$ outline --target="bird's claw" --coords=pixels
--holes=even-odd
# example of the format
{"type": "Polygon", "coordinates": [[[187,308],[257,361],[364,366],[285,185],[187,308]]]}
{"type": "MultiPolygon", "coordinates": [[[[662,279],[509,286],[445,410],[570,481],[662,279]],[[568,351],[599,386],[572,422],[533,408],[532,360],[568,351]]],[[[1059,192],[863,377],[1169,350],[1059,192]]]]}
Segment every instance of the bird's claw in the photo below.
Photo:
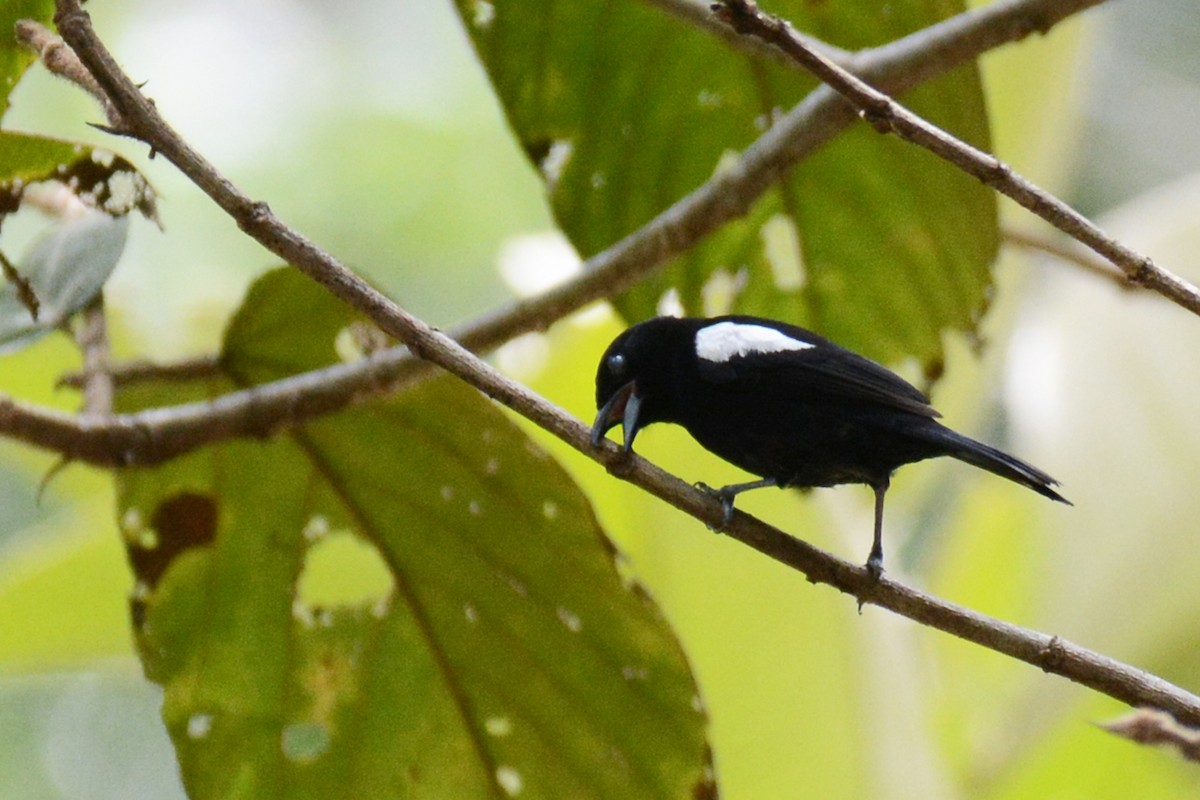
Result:
{"type": "Polygon", "coordinates": [[[723,532],[732,521],[734,510],[734,495],[723,488],[714,488],[703,482],[696,482],[694,487],[721,502],[723,513],[720,523],[716,525],[705,523],[709,529],[717,533],[723,532]]]}

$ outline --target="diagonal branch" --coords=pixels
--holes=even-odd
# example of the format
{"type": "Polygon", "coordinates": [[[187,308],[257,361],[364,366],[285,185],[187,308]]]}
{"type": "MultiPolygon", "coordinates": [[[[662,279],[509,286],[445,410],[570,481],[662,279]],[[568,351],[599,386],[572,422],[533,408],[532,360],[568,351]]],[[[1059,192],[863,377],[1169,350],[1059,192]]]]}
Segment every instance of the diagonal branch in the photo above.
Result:
{"type": "MultiPolygon", "coordinates": [[[[758,197],[799,161],[813,153],[856,119],[854,111],[828,86],[816,89],[747,149],[735,168],[721,172],[636,231],[585,262],[582,276],[532,299],[514,302],[451,331],[452,337],[472,352],[487,352],[520,334],[544,329],[575,310],[627,288],[728,221],[746,214],[758,197]]],[[[359,399],[398,388],[430,374],[429,365],[411,357],[407,348],[401,345],[354,364],[338,366],[227,395],[219,401],[124,417],[113,422],[108,452],[97,438],[85,439],[61,416],[0,397],[0,432],[93,463],[155,463],[202,445],[236,436],[261,436],[339,409],[359,399]]],[[[939,75],[989,49],[1045,31],[1072,14],[1096,5],[1103,0],[1000,0],[852,57],[855,69],[889,91],[900,92],[939,75]]],[[[102,63],[91,54],[92,68],[124,81],[126,95],[139,95],[105,52],[102,63]]],[[[95,37],[85,18],[70,41],[84,53],[94,47],[95,37]]],[[[228,182],[211,171],[205,183],[220,186],[228,182]]],[[[652,0],[663,5],[688,6],[687,0],[652,0]]],[[[78,13],[77,4],[64,4],[60,13],[78,13]]],[[[168,153],[158,138],[151,146],[168,153]]],[[[677,12],[684,18],[696,18],[695,12],[677,12]]],[[[195,156],[176,163],[195,165],[195,156]]]]}
{"type": "Polygon", "coordinates": [[[815,50],[783,19],[762,13],[753,0],[723,0],[716,8],[716,13],[738,32],[772,43],[849,101],[862,117],[881,133],[893,133],[926,149],[1000,192],[1109,260],[1125,274],[1130,282],[1157,292],[1190,311],[1200,315],[1200,290],[1185,280],[1159,267],[1148,257],[1109,237],[1080,213],[1016,173],[1004,162],[965,143],[912,112],[886,94],[845,70],[815,50]]]}
{"type": "MultiPolygon", "coordinates": [[[[883,576],[877,583],[862,567],[848,562],[796,538],[737,509],[724,534],[805,575],[810,582],[826,584],[857,598],[859,602],[876,606],[1056,674],[1132,706],[1157,708],[1168,712],[1183,724],[1200,725],[1200,698],[1149,673],[1051,635],[1040,633],[961,607],[883,576]]],[[[471,372],[472,383],[493,385],[499,399],[550,431],[576,449],[601,462],[614,475],[633,484],[708,525],[723,519],[724,509],[716,499],[609,441],[598,452],[590,447],[590,428],[564,411],[491,371],[487,365],[477,361],[471,372]]],[[[124,416],[120,426],[86,431],[86,441],[95,443],[93,451],[107,458],[113,444],[135,446],[141,434],[129,421],[135,418],[151,421],[155,410],[124,416]]],[[[68,416],[45,413],[47,427],[37,435],[48,441],[79,422],[68,416]]],[[[10,404],[0,398],[0,422],[10,404]]]]}
{"type": "MultiPolygon", "coordinates": [[[[723,514],[720,502],[609,442],[597,451],[589,446],[589,427],[478,359],[457,342],[399,308],[299,234],[282,225],[263,204],[251,201],[169,130],[96,39],[76,0],[59,0],[59,28],[113,99],[130,131],[177,164],[235,218],[249,234],[374,320],[383,330],[405,341],[413,353],[446,369],[600,462],[610,471],[701,520],[714,522],[723,514]]],[[[1024,629],[945,602],[885,578],[876,582],[866,571],[796,539],[739,511],[727,530],[736,539],[806,575],[811,581],[826,583],[858,598],[1066,677],[1128,703],[1163,708],[1185,723],[1200,721],[1200,698],[1146,673],[1058,639],[1024,629]]],[[[123,427],[133,418],[123,417],[118,424],[90,433],[88,441],[125,436],[124,443],[137,445],[138,427],[123,427]]],[[[42,412],[36,419],[48,427],[44,433],[63,432],[76,421],[42,412]]],[[[18,404],[0,398],[0,430],[18,404]]],[[[143,421],[150,422],[159,411],[144,412],[143,421]]],[[[114,450],[96,447],[95,452],[110,455],[114,450]]]]}

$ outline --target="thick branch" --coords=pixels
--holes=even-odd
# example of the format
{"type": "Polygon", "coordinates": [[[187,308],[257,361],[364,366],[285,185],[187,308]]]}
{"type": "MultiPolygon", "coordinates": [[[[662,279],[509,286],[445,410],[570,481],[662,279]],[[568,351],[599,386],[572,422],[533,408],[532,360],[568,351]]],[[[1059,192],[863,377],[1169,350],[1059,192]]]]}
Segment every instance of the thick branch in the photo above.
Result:
{"type": "Polygon", "coordinates": [[[848,100],[864,119],[882,133],[893,133],[926,149],[1002,193],[1112,262],[1134,283],[1155,291],[1196,314],[1200,314],[1200,290],[1185,280],[1158,267],[1152,260],[1104,234],[1099,228],[1069,206],[1016,173],[1004,162],[965,143],[912,112],[886,94],[853,75],[813,49],[783,20],[761,12],[752,0],[723,0],[718,12],[736,31],[774,44],[848,100]]]}
{"type": "MultiPolygon", "coordinates": [[[[95,38],[76,0],[59,0],[59,29],[113,100],[132,132],[178,165],[257,240],[371,318],[383,330],[403,340],[414,353],[446,369],[580,450],[601,461],[613,472],[697,518],[714,522],[723,514],[719,502],[637,457],[624,454],[610,442],[598,451],[591,450],[587,426],[473,356],[458,343],[396,306],[300,235],[282,225],[263,204],[251,201],[186,145],[162,121],[95,38]]],[[[1200,699],[1140,671],[1049,636],[1039,634],[954,606],[886,579],[876,582],[862,569],[793,538],[738,511],[729,529],[730,536],[804,573],[811,581],[826,583],[874,604],[1064,676],[1128,703],[1164,708],[1186,723],[1200,721],[1200,699]]],[[[118,418],[115,425],[90,433],[82,430],[75,442],[117,437],[136,447],[140,423],[152,424],[157,410],[118,418]]],[[[20,420],[44,425],[41,441],[46,443],[78,423],[65,417],[43,413],[18,415],[20,420]]],[[[21,409],[15,402],[0,399],[0,428],[21,409]]],[[[112,454],[111,441],[95,453],[112,454]]]]}

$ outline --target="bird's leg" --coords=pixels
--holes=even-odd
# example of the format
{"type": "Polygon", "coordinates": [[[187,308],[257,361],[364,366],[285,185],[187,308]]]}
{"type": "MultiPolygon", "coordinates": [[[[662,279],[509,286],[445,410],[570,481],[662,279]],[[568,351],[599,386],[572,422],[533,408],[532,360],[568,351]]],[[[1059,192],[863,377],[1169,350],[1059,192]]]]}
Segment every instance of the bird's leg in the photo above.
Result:
{"type": "Polygon", "coordinates": [[[720,488],[713,488],[702,482],[696,483],[694,487],[721,501],[723,510],[723,518],[718,526],[709,525],[710,529],[719,533],[727,527],[732,520],[734,509],[734,498],[740,493],[753,489],[779,486],[778,481],[772,477],[745,483],[728,485],[720,488]]]}
{"type": "Polygon", "coordinates": [[[875,498],[874,517],[874,535],[873,544],[866,565],[868,571],[877,581],[883,571],[882,525],[883,519],[884,498],[890,483],[890,477],[885,477],[879,482],[872,484],[875,498]]]}

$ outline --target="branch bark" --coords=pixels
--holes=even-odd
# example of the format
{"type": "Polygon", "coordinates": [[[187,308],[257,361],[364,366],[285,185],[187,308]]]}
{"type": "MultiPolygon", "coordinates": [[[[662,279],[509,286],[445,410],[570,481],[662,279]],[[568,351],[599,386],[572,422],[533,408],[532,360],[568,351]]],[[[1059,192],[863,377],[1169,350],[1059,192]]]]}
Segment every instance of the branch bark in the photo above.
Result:
{"type": "MultiPolygon", "coordinates": [[[[702,521],[715,522],[724,515],[720,502],[609,442],[596,451],[589,446],[589,427],[478,359],[460,344],[404,311],[303,237],[282,224],[263,203],[254,202],[226,180],[164,124],[153,107],[121,71],[96,37],[76,0],[59,0],[56,20],[61,31],[120,112],[127,131],[170,159],[262,244],[328,288],[335,295],[367,314],[381,329],[404,341],[414,354],[446,369],[606,466],[612,472],[702,521]]],[[[1187,724],[1200,722],[1200,699],[1158,678],[1054,637],[1033,632],[942,601],[884,577],[877,581],[864,570],[738,511],[728,529],[728,534],[760,552],[805,574],[810,581],[824,583],[873,604],[1071,679],[1127,703],[1162,708],[1187,724]]],[[[730,201],[710,196],[707,200],[722,222],[749,202],[793,161],[797,140],[813,147],[810,127],[810,138],[798,137],[771,153],[778,161],[749,178],[750,165],[761,163],[769,134],[750,150],[737,170],[739,195],[730,201]]],[[[46,444],[58,437],[78,442],[73,420],[46,412],[29,414],[12,400],[0,399],[0,430],[15,419],[28,427],[34,420],[43,428],[29,438],[46,444]]],[[[670,216],[659,231],[665,242],[639,237],[637,246],[660,254],[674,252],[685,245],[671,231],[701,235],[714,228],[693,217],[681,221],[670,216]]],[[[126,418],[119,418],[99,434],[81,439],[98,444],[92,454],[110,460],[114,449],[98,442],[108,436],[121,437],[124,444],[136,447],[142,432],[126,418]]],[[[610,265],[628,251],[618,245],[609,252],[610,265]]],[[[615,267],[615,282],[634,279],[615,267]]],[[[316,398],[326,383],[299,397],[316,398]]],[[[153,423],[153,411],[139,415],[142,423],[153,423]]],[[[224,397],[201,407],[220,407],[224,397]]],[[[317,372],[296,379],[316,380],[317,372]]],[[[613,284],[600,284],[609,292],[613,284]]],[[[1060,2],[1041,5],[1067,6],[1060,2]]]]}
{"type": "Polygon", "coordinates": [[[785,20],[761,12],[753,0],[723,0],[715,7],[719,16],[738,32],[774,44],[851,103],[860,115],[881,133],[895,133],[905,140],[924,148],[1005,195],[1110,261],[1124,273],[1130,282],[1156,292],[1195,314],[1200,314],[1200,288],[1159,267],[1148,257],[1109,237],[1088,219],[1060,200],[1016,173],[1004,162],[965,143],[912,112],[886,94],[852,74],[812,48],[785,20]]]}
{"type": "Polygon", "coordinates": [[[102,419],[112,415],[114,399],[114,383],[109,370],[110,351],[104,305],[103,294],[99,294],[82,312],[76,334],[76,341],[83,355],[82,386],[84,399],[83,415],[102,419]]]}
{"type": "Polygon", "coordinates": [[[1077,242],[1056,240],[1046,236],[1006,227],[1002,232],[1004,242],[1027,251],[1051,256],[1061,261],[1073,264],[1097,276],[1110,282],[1123,291],[1145,290],[1146,287],[1132,283],[1126,274],[1119,271],[1109,261],[1082,247],[1077,242]]]}
{"type": "MultiPolygon", "coordinates": [[[[582,276],[532,299],[515,302],[451,331],[451,336],[472,352],[486,352],[521,334],[541,330],[590,303],[626,289],[677,254],[687,250],[724,223],[747,213],[759,196],[799,161],[810,155],[856,119],[855,111],[833,90],[823,85],[800,103],[746,150],[737,165],[708,181],[636,231],[585,262],[582,276]]],[[[352,365],[343,365],[231,394],[218,401],[119,417],[105,430],[72,430],[69,419],[0,396],[0,432],[73,458],[100,464],[156,463],[203,445],[236,436],[264,436],[287,425],[297,425],[383,391],[394,390],[431,374],[428,364],[415,358],[401,345],[352,365]]],[[[1103,0],[1002,0],[959,15],[891,43],[853,55],[853,68],[889,91],[900,92],[943,73],[989,49],[1045,31],[1071,15],[1098,4],[1103,0]]],[[[85,15],[67,40],[90,58],[88,67],[123,85],[122,94],[154,110],[106,53],[93,53],[95,36],[85,15]]],[[[170,157],[175,151],[158,131],[166,125],[159,120],[149,127],[152,148],[170,157]]],[[[228,182],[208,166],[203,182],[219,192],[228,182]]],[[[200,157],[185,150],[176,163],[183,171],[195,170],[200,157]]],[[[60,15],[80,13],[78,3],[60,3],[60,15]]],[[[685,0],[661,0],[661,5],[695,6],[685,0]]],[[[687,20],[699,17],[687,9],[673,12],[687,20]]],[[[280,255],[293,264],[291,251],[279,250],[280,255]]]]}

